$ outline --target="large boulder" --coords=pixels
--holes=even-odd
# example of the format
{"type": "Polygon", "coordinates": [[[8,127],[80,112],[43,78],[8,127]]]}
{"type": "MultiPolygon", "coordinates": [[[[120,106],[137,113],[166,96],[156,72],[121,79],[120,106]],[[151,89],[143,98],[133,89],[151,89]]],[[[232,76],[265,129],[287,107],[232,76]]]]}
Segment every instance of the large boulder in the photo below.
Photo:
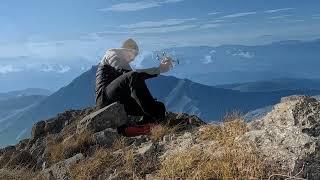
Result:
{"type": "Polygon", "coordinates": [[[126,124],[128,120],[127,121],[128,118],[123,105],[119,103],[116,102],[99,110],[92,113],[84,117],[79,123],[77,127],[77,132],[80,133],[87,131],[94,133],[97,132],[102,131],[108,128],[112,128],[115,129],[120,126],[126,124]]]}
{"type": "Polygon", "coordinates": [[[278,162],[281,168],[293,175],[299,174],[299,176],[309,179],[320,179],[320,152],[319,150],[320,146],[319,142],[320,138],[320,102],[313,98],[304,96],[292,96],[281,99],[281,103],[274,106],[273,110],[264,117],[254,121],[249,124],[250,130],[244,136],[240,137],[239,142],[244,143],[254,144],[260,153],[265,156],[265,158],[271,162],[278,162]]]}

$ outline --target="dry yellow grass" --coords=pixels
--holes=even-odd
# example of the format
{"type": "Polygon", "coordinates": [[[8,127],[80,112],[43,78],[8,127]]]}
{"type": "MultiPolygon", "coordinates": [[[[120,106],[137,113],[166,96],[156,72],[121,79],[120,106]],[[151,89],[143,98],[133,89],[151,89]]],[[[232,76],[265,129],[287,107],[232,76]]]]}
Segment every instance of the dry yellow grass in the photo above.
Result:
{"type": "Polygon", "coordinates": [[[4,169],[0,169],[0,180],[40,180],[44,179],[41,175],[36,172],[31,171],[30,169],[20,168],[11,169],[3,168],[4,169]]]}
{"type": "Polygon", "coordinates": [[[95,143],[91,133],[85,132],[84,133],[77,135],[73,136],[66,140],[58,143],[51,141],[48,143],[50,162],[53,163],[57,162],[64,159],[71,157],[76,154],[79,153],[86,153],[86,152],[90,146],[91,146],[95,143]]]}
{"type": "Polygon", "coordinates": [[[111,163],[115,163],[116,159],[113,157],[111,152],[105,149],[98,149],[91,158],[88,159],[84,161],[82,161],[75,165],[70,169],[72,179],[76,179],[83,180],[90,178],[95,178],[102,174],[107,167],[110,166],[111,163]]]}
{"type": "Polygon", "coordinates": [[[127,145],[127,144],[124,137],[120,137],[120,138],[115,140],[112,146],[112,149],[115,150],[123,149],[128,146],[127,145]]]}
{"type": "Polygon", "coordinates": [[[211,140],[219,142],[219,144],[224,145],[232,145],[236,137],[245,133],[248,131],[247,123],[240,117],[236,118],[235,118],[231,121],[225,121],[224,123],[220,125],[216,125],[212,124],[204,126],[201,130],[199,136],[200,139],[205,140],[211,140]]]}
{"type": "Polygon", "coordinates": [[[167,127],[163,125],[159,125],[161,124],[154,126],[151,130],[150,138],[155,141],[157,141],[162,140],[164,136],[170,133],[170,131],[169,127],[167,127]]]}
{"type": "Polygon", "coordinates": [[[108,178],[103,176],[104,174],[109,175],[113,173],[116,170],[118,174],[125,174],[128,178],[134,176],[135,163],[135,159],[134,155],[133,150],[129,149],[123,149],[118,153],[113,153],[112,149],[105,149],[101,148],[96,150],[94,154],[89,158],[83,161],[81,161],[70,169],[70,172],[72,179],[82,180],[89,179],[97,179],[101,174],[103,178],[108,178]]]}
{"type": "Polygon", "coordinates": [[[216,141],[215,145],[209,145],[205,146],[205,149],[198,146],[170,155],[163,161],[160,169],[156,175],[160,178],[166,178],[199,179],[256,179],[267,178],[273,172],[277,172],[277,170],[270,166],[259,154],[253,146],[247,144],[243,145],[236,143],[235,139],[248,131],[247,125],[241,117],[233,115],[231,121],[229,115],[227,120],[221,125],[208,125],[202,128],[197,138],[201,141],[216,141]]]}

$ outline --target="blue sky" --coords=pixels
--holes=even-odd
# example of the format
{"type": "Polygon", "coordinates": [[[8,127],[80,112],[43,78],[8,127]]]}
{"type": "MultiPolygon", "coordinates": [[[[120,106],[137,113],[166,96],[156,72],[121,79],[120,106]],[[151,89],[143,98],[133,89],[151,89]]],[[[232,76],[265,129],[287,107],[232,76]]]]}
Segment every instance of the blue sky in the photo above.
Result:
{"type": "Polygon", "coordinates": [[[92,64],[96,64],[107,48],[120,46],[121,42],[129,37],[133,37],[139,42],[143,53],[174,46],[195,46],[204,45],[215,46],[223,44],[262,44],[276,41],[292,39],[304,40],[320,38],[320,0],[303,1],[299,0],[208,0],[57,0],[53,1],[43,0],[30,0],[26,1],[16,0],[2,0],[0,6],[0,75],[20,71],[24,69],[40,69],[44,72],[54,71],[60,73],[68,72],[72,68],[70,64],[86,64],[80,69],[85,69],[92,64]]]}
{"type": "Polygon", "coordinates": [[[301,1],[297,0],[271,0],[267,1],[253,0],[238,1],[230,0],[152,0],[145,1],[139,0],[132,1],[109,0],[58,0],[54,1],[34,0],[25,1],[9,0],[2,0],[0,8],[0,56],[57,56],[74,55],[81,51],[85,57],[100,51],[100,49],[119,45],[121,41],[127,37],[135,37],[143,47],[147,50],[177,45],[218,45],[227,43],[238,44],[253,44],[264,43],[269,41],[289,39],[307,39],[318,38],[320,34],[320,2],[316,0],[301,1]]]}

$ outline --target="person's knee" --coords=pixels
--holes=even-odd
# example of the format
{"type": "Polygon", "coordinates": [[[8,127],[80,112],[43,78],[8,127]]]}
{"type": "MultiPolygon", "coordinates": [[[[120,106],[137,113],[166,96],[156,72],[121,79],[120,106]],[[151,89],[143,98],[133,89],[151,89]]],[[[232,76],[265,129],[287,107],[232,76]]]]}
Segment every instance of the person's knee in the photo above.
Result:
{"type": "Polygon", "coordinates": [[[130,83],[132,87],[135,87],[141,85],[141,83],[144,83],[144,79],[143,79],[141,74],[142,73],[133,71],[128,73],[128,78],[129,78],[131,83],[130,83]]]}

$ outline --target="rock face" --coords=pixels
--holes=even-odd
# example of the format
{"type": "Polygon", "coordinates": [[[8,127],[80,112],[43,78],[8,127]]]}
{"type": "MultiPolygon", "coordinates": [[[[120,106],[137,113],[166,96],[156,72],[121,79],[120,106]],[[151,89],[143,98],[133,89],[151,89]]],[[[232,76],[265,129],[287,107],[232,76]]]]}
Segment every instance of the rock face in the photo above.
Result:
{"type": "Polygon", "coordinates": [[[94,132],[98,132],[108,128],[116,128],[122,125],[127,123],[127,116],[125,111],[123,105],[116,102],[99,110],[94,112],[83,118],[80,122],[77,127],[77,132],[80,133],[86,131],[94,132]]]}
{"type": "Polygon", "coordinates": [[[302,173],[303,177],[309,179],[320,179],[320,138],[320,102],[313,98],[302,96],[289,96],[291,97],[282,98],[281,103],[274,106],[273,110],[264,117],[249,123],[250,131],[240,138],[240,142],[255,144],[259,151],[269,160],[279,162],[281,168],[285,169],[293,175],[300,173],[302,173]]]}
{"type": "Polygon", "coordinates": [[[81,116],[87,115],[89,113],[93,111],[93,108],[87,108],[89,109],[72,111],[67,111],[61,114],[58,114],[58,116],[44,121],[40,121],[35,124],[32,128],[31,136],[31,140],[35,140],[41,137],[45,136],[49,134],[54,134],[58,133],[65,127],[73,122],[73,121],[81,116]]]}
{"type": "MultiPolygon", "coordinates": [[[[174,173],[186,172],[187,175],[194,170],[198,170],[208,161],[218,162],[225,152],[225,148],[231,144],[237,145],[242,144],[241,148],[253,146],[259,153],[259,157],[280,169],[288,176],[309,179],[320,179],[320,101],[306,96],[289,96],[281,99],[280,103],[274,106],[272,110],[264,116],[253,121],[243,126],[235,126],[232,131],[227,128],[223,134],[225,124],[217,125],[211,125],[212,131],[209,131],[209,137],[204,138],[200,135],[209,127],[197,117],[185,114],[167,113],[167,117],[160,128],[156,129],[155,134],[128,138],[118,134],[116,128],[121,125],[127,123],[128,118],[121,104],[116,103],[92,113],[93,109],[78,111],[69,111],[49,120],[40,122],[34,125],[31,139],[21,141],[15,146],[10,146],[0,150],[0,169],[10,167],[15,168],[21,165],[27,168],[38,171],[46,179],[70,179],[70,167],[81,165],[80,171],[88,171],[92,179],[133,179],[138,178],[157,179],[157,173],[163,162],[178,157],[178,161],[172,161],[172,166],[167,167],[168,172],[177,167],[186,169],[178,170],[174,173]],[[224,143],[218,140],[225,138],[219,135],[234,137],[232,141],[227,138],[224,143]],[[202,165],[193,169],[193,165],[198,163],[202,165]],[[183,164],[175,165],[181,161],[187,164],[183,164]],[[187,159],[192,157],[196,160],[187,159]]],[[[235,151],[230,150],[231,154],[227,154],[226,159],[230,159],[235,151]]],[[[208,166],[209,170],[205,173],[216,171],[209,168],[217,166],[208,166]]],[[[255,153],[255,151],[244,151],[244,154],[255,153]]],[[[81,174],[81,178],[86,178],[88,174],[81,174]]],[[[248,164],[245,160],[241,167],[248,164]]],[[[182,179],[189,176],[178,176],[182,179]]],[[[72,174],[72,177],[77,177],[77,174],[72,174]]],[[[241,177],[238,179],[251,179],[241,177]]],[[[214,175],[204,177],[215,177],[214,175]]]]}
{"type": "Polygon", "coordinates": [[[104,130],[93,134],[96,143],[97,142],[100,146],[107,147],[111,147],[116,139],[118,139],[122,136],[120,135],[119,135],[115,129],[109,128],[104,130]]]}

